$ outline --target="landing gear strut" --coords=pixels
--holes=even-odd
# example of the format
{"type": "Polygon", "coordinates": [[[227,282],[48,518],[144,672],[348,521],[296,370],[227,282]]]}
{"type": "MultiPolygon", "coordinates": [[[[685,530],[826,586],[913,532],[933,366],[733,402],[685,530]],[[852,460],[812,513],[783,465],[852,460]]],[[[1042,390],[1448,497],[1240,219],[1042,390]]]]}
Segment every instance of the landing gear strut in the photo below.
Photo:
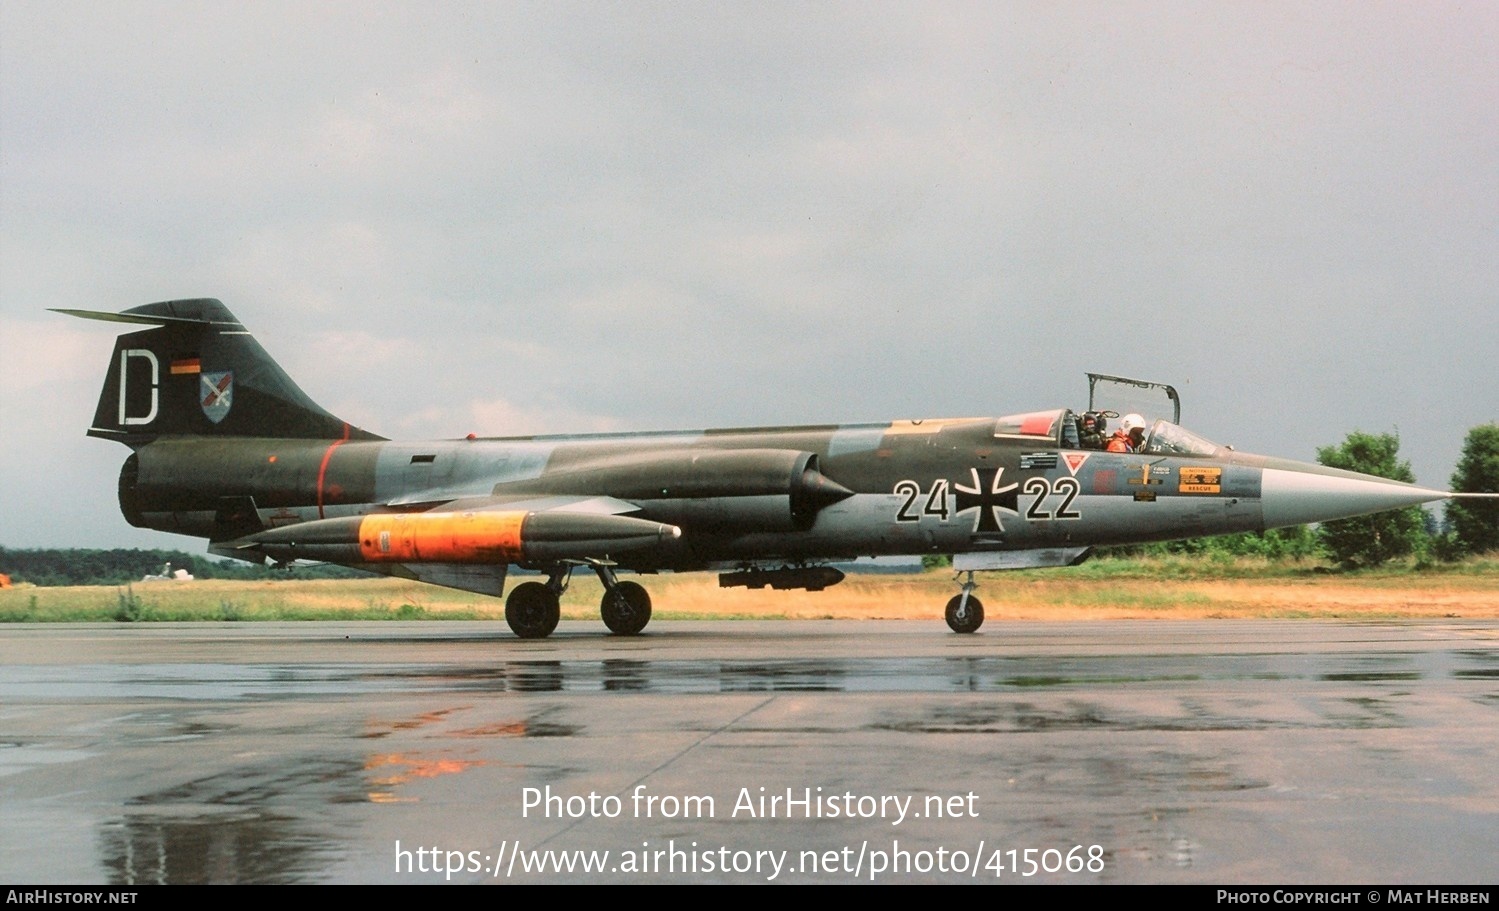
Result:
{"type": "Polygon", "coordinates": [[[981,601],[971,593],[978,586],[974,583],[972,571],[967,571],[967,580],[961,587],[961,593],[950,599],[946,606],[945,615],[946,622],[953,631],[959,633],[972,633],[978,630],[984,619],[984,609],[981,601]]]}
{"type": "Polygon", "coordinates": [[[634,635],[640,633],[651,619],[651,603],[649,595],[644,587],[632,581],[618,581],[610,566],[595,563],[594,568],[605,588],[600,608],[602,618],[607,627],[616,635],[634,635]]]}
{"type": "Polygon", "coordinates": [[[554,631],[560,621],[560,596],[567,586],[570,569],[559,567],[552,570],[546,583],[528,581],[516,586],[506,600],[506,620],[513,632],[519,637],[525,639],[538,639],[547,637],[554,631]]]}

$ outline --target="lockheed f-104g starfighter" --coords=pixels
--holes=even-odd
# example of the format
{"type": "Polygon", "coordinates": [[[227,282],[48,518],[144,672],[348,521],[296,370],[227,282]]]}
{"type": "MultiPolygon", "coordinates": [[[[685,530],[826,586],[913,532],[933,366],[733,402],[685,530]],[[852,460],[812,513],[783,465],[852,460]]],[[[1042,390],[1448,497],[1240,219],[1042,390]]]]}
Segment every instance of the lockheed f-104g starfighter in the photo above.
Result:
{"type": "Polygon", "coordinates": [[[1342,518],[1442,499],[1448,493],[1311,464],[1240,452],[1196,436],[1169,419],[1125,418],[1142,425],[1122,452],[1109,450],[1103,432],[1116,412],[1055,408],[995,417],[662,432],[392,442],[339,419],[312,402],[219,300],[191,299],[148,304],[118,313],[62,309],[69,315],[147,327],[118,337],[89,435],[121,441],[132,450],[119,476],[119,503],[134,526],[207,538],[211,553],[257,562],[323,561],[499,597],[511,566],[542,574],[512,587],[506,603],[506,621],[520,638],[546,637],[558,624],[560,598],[574,569],[586,566],[603,581],[602,620],[614,634],[639,634],[651,617],[647,589],[620,574],[716,570],[723,586],[823,589],[844,578],[833,563],[890,555],[951,555],[962,586],[946,605],[946,621],[955,632],[972,633],[984,620],[973,571],[1075,565],[1095,546],[1255,531],[1342,518]]]}

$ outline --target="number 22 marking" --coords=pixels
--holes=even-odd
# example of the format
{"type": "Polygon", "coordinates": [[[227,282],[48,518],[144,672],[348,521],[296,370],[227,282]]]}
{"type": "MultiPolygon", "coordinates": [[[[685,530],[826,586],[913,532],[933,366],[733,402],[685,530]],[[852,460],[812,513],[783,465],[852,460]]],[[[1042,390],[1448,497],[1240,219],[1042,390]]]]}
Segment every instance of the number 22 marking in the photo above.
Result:
{"type": "Polygon", "coordinates": [[[1027,519],[1040,521],[1081,519],[1080,513],[1071,509],[1073,503],[1080,492],[1080,484],[1075,478],[1063,477],[1052,481],[1044,477],[1032,477],[1025,481],[1023,489],[1025,493],[1034,494],[1035,498],[1024,514],[1027,519]],[[1048,512],[1042,508],[1045,501],[1052,493],[1063,497],[1054,512],[1048,512]]]}

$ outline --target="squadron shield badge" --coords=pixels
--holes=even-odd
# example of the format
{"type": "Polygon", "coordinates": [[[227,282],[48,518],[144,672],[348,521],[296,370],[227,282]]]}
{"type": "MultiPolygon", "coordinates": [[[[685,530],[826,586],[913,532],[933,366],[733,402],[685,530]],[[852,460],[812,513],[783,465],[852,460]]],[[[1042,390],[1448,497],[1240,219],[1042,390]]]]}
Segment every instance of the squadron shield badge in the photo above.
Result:
{"type": "Polygon", "coordinates": [[[203,413],[214,424],[220,423],[228,414],[232,405],[233,383],[233,371],[213,373],[200,373],[200,402],[203,413]]]}

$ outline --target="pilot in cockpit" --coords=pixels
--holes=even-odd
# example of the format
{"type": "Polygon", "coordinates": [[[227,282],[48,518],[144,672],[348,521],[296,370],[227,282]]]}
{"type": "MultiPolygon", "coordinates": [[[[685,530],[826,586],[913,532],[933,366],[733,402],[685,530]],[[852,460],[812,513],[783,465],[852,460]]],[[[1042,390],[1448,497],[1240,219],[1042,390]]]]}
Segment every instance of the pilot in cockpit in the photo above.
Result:
{"type": "Polygon", "coordinates": [[[1102,450],[1107,442],[1105,437],[1107,422],[1106,417],[1099,412],[1089,411],[1082,414],[1078,420],[1078,428],[1081,448],[1097,450],[1102,450]]]}
{"type": "Polygon", "coordinates": [[[1143,417],[1135,412],[1125,416],[1122,420],[1119,428],[1109,439],[1106,447],[1107,451],[1128,453],[1137,452],[1142,448],[1144,441],[1145,423],[1143,417]]]}

